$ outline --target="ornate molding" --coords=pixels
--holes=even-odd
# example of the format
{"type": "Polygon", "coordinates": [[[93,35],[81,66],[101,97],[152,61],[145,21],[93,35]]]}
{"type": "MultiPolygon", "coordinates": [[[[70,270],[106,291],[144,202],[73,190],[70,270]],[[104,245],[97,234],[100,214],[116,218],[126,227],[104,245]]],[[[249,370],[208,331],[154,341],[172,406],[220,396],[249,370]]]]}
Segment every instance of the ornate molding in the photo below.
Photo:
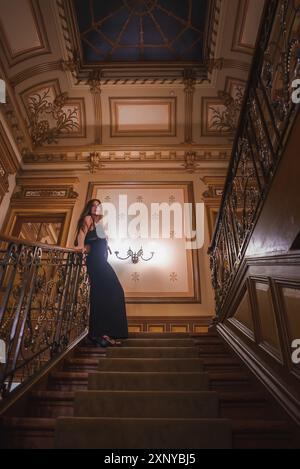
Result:
{"type": "Polygon", "coordinates": [[[95,172],[105,166],[101,162],[101,157],[99,153],[95,152],[89,154],[89,169],[91,173],[95,173],[95,172]]]}
{"type": "Polygon", "coordinates": [[[213,107],[209,107],[213,112],[211,123],[211,127],[222,133],[234,133],[237,129],[241,108],[243,103],[244,91],[241,86],[237,86],[236,96],[231,96],[230,92],[224,91],[218,91],[218,97],[222,103],[225,107],[225,110],[221,110],[213,107]]]}
{"type": "Polygon", "coordinates": [[[183,74],[183,78],[185,97],[185,143],[193,143],[193,103],[195,90],[196,80],[196,72],[192,69],[186,69],[183,74]]]}
{"type": "MultiPolygon", "coordinates": [[[[77,78],[77,74],[79,65],[79,58],[73,50],[67,60],[62,59],[57,61],[41,63],[26,69],[10,78],[9,82],[13,88],[24,81],[33,77],[47,72],[56,71],[71,72],[74,78],[76,84],[88,83],[89,79],[81,80],[77,78]]],[[[107,73],[101,71],[102,75],[101,81],[102,86],[125,85],[155,85],[159,84],[169,86],[167,85],[183,84],[183,80],[182,76],[170,77],[167,78],[161,75],[161,73],[149,70],[146,77],[132,77],[129,72],[124,71],[121,76],[112,76],[108,78],[107,73]]],[[[238,69],[248,73],[250,68],[249,63],[231,59],[221,58],[208,59],[204,62],[210,75],[215,70],[234,69],[238,69]]],[[[203,84],[203,81],[210,82],[210,78],[206,79],[196,77],[196,85],[203,84]]]]}
{"type": "Polygon", "coordinates": [[[78,197],[78,193],[73,190],[73,188],[58,187],[56,188],[38,188],[34,187],[30,188],[24,188],[14,193],[12,197],[14,199],[44,198],[65,199],[75,199],[78,197]]]}
{"type": "Polygon", "coordinates": [[[52,152],[46,153],[32,153],[24,156],[24,164],[71,164],[69,165],[79,164],[93,172],[98,169],[104,168],[109,164],[110,169],[115,163],[116,166],[120,164],[144,162],[149,163],[164,163],[168,162],[176,164],[178,168],[178,163],[183,167],[190,170],[191,158],[194,159],[195,164],[203,161],[212,162],[226,162],[230,159],[231,152],[231,148],[217,149],[213,148],[209,149],[203,149],[187,150],[183,149],[149,150],[144,149],[132,151],[127,149],[123,150],[117,150],[109,148],[102,151],[90,151],[66,153],[62,152],[57,153],[52,152]]]}
{"type": "MultiPolygon", "coordinates": [[[[207,45],[207,55],[210,59],[214,59],[217,40],[217,36],[218,34],[221,15],[222,0],[212,0],[211,5],[211,12],[210,17],[208,23],[210,29],[208,34],[209,42],[207,45]]],[[[211,71],[208,72],[211,73],[211,71]]]]}
{"type": "Polygon", "coordinates": [[[86,82],[90,89],[90,92],[93,94],[101,94],[101,81],[102,75],[101,70],[96,70],[98,71],[93,71],[90,73],[86,82]]]}
{"type": "Polygon", "coordinates": [[[4,127],[0,121],[0,204],[2,199],[9,189],[9,181],[8,179],[10,174],[15,174],[18,170],[20,165],[18,160],[10,143],[8,139],[4,127]]]}
{"type": "Polygon", "coordinates": [[[20,72],[15,75],[12,76],[9,81],[12,87],[15,87],[24,81],[33,77],[34,76],[45,73],[53,71],[64,70],[62,63],[64,61],[54,61],[52,62],[47,62],[35,65],[20,72]]]}
{"type": "Polygon", "coordinates": [[[24,155],[30,153],[30,148],[21,123],[22,122],[17,112],[16,113],[16,108],[10,97],[8,92],[6,99],[6,103],[3,108],[3,113],[5,117],[7,123],[14,138],[14,140],[19,150],[21,155],[24,155]]]}
{"type": "Polygon", "coordinates": [[[184,166],[187,171],[191,173],[193,173],[197,168],[197,157],[196,152],[190,151],[192,152],[186,152],[185,157],[185,162],[184,166]]]}
{"type": "Polygon", "coordinates": [[[52,102],[49,93],[50,89],[27,96],[28,98],[29,126],[29,130],[34,147],[41,146],[46,143],[48,144],[57,143],[58,138],[63,131],[68,133],[79,128],[77,109],[64,109],[68,99],[68,94],[64,93],[58,94],[52,102]]]}
{"type": "Polygon", "coordinates": [[[75,77],[79,67],[79,60],[78,56],[74,50],[71,56],[68,60],[63,60],[63,58],[60,62],[61,69],[64,71],[70,71],[75,77]]]}
{"type": "Polygon", "coordinates": [[[68,206],[72,207],[75,203],[79,195],[73,188],[79,183],[79,178],[71,176],[62,176],[57,177],[57,171],[55,177],[43,172],[37,173],[34,171],[32,176],[31,170],[30,172],[23,171],[21,175],[16,178],[16,188],[11,198],[11,202],[14,207],[21,206],[34,206],[37,202],[42,200],[44,205],[49,207],[54,203],[64,207],[68,206]]]}
{"type": "Polygon", "coordinates": [[[212,73],[214,69],[215,70],[222,70],[224,67],[225,59],[221,57],[220,58],[210,59],[207,60],[206,63],[207,68],[209,73],[212,73]]]}
{"type": "Polygon", "coordinates": [[[218,201],[219,202],[223,194],[225,181],[225,174],[223,178],[222,176],[218,177],[206,176],[200,179],[206,187],[206,188],[202,195],[203,199],[207,201],[209,201],[206,199],[217,199],[218,201]]]}
{"type": "MultiPolygon", "coordinates": [[[[55,71],[71,72],[76,84],[88,84],[89,76],[85,79],[79,79],[77,75],[79,64],[79,59],[73,50],[67,60],[62,59],[58,61],[47,62],[33,66],[11,77],[9,81],[12,87],[15,87],[24,81],[34,76],[48,72],[55,71]]],[[[126,70],[119,73],[118,75],[111,73],[109,78],[106,72],[101,70],[102,78],[101,77],[102,86],[133,85],[167,85],[183,84],[183,79],[181,75],[165,77],[159,70],[148,70],[147,76],[134,77],[126,70]]],[[[249,63],[237,60],[221,58],[206,59],[205,64],[210,75],[214,70],[237,69],[248,73],[250,68],[249,63]]],[[[196,84],[198,85],[204,82],[210,82],[210,79],[196,76],[196,84]]]]}

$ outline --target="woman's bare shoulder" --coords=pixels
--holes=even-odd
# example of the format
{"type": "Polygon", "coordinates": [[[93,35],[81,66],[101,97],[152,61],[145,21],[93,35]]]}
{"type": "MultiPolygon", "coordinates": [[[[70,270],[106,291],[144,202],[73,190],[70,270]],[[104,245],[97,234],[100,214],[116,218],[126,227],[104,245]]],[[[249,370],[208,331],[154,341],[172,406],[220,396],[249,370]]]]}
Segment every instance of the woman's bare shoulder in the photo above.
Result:
{"type": "Polygon", "coordinates": [[[83,224],[87,226],[88,227],[90,227],[92,225],[93,221],[92,217],[90,215],[86,215],[88,216],[85,216],[83,220],[83,224]]]}

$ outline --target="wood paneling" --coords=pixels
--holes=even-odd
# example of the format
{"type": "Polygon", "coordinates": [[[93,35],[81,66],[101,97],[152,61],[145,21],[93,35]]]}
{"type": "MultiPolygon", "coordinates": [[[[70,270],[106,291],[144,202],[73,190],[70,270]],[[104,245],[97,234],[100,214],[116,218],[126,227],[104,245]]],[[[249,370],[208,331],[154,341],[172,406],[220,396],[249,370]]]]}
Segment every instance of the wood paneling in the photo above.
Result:
{"type": "Polygon", "coordinates": [[[218,326],[219,331],[258,377],[267,387],[293,418],[300,423],[300,365],[292,362],[292,343],[294,339],[300,339],[300,251],[285,254],[262,257],[245,258],[242,262],[241,268],[224,306],[224,315],[222,321],[218,326]],[[249,333],[253,326],[253,334],[249,333]]]}
{"type": "Polygon", "coordinates": [[[251,307],[249,299],[249,294],[247,290],[246,290],[238,306],[234,316],[234,320],[240,323],[244,326],[244,332],[251,337],[253,337],[254,329],[254,325],[251,307]]]}
{"type": "Polygon", "coordinates": [[[256,316],[258,331],[258,337],[257,341],[259,342],[261,347],[265,349],[269,353],[281,361],[282,359],[282,354],[277,325],[276,321],[275,308],[272,299],[271,287],[267,282],[259,281],[253,281],[253,283],[255,294],[255,306],[253,310],[256,316]]]}
{"type": "Polygon", "coordinates": [[[286,317],[287,321],[287,326],[291,340],[298,339],[300,338],[300,283],[297,288],[290,286],[290,287],[282,285],[280,288],[283,299],[283,311],[286,317]]]}
{"type": "Polygon", "coordinates": [[[212,321],[212,317],[206,316],[198,317],[194,316],[180,317],[165,317],[161,316],[155,317],[152,316],[148,317],[147,316],[135,317],[128,316],[128,326],[129,332],[149,332],[162,333],[166,332],[181,333],[203,333],[208,331],[208,328],[212,321]]]}

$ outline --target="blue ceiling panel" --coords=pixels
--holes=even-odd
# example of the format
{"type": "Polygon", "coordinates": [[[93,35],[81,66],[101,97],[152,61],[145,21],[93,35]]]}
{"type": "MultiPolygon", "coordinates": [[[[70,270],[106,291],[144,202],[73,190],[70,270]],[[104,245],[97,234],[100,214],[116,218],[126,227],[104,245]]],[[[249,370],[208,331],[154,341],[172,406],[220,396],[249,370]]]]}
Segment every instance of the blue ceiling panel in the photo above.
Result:
{"type": "Polygon", "coordinates": [[[129,17],[125,28],[120,37],[119,42],[120,45],[125,45],[132,46],[140,43],[140,20],[138,16],[134,15],[130,16],[132,17],[129,17]]]}
{"type": "Polygon", "coordinates": [[[210,0],[72,0],[74,5],[75,17],[79,31],[83,62],[88,65],[101,63],[124,61],[130,63],[138,62],[189,61],[201,64],[204,59],[204,39],[205,27],[210,0]]]}
{"type": "Polygon", "coordinates": [[[109,17],[104,21],[101,24],[101,29],[104,35],[106,36],[113,41],[116,41],[125,24],[128,19],[128,13],[126,9],[122,8],[114,15],[110,17],[109,17]]]}

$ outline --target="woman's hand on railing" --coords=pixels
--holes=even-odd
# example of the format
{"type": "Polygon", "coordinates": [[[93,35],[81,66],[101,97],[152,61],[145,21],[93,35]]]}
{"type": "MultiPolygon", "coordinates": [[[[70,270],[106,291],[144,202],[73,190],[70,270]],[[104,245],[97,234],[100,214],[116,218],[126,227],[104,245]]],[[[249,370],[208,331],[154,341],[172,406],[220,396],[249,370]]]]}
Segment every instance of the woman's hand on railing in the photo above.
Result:
{"type": "Polygon", "coordinates": [[[85,247],[77,247],[73,249],[76,250],[74,251],[81,252],[82,254],[86,254],[87,252],[87,248],[85,247]]]}

